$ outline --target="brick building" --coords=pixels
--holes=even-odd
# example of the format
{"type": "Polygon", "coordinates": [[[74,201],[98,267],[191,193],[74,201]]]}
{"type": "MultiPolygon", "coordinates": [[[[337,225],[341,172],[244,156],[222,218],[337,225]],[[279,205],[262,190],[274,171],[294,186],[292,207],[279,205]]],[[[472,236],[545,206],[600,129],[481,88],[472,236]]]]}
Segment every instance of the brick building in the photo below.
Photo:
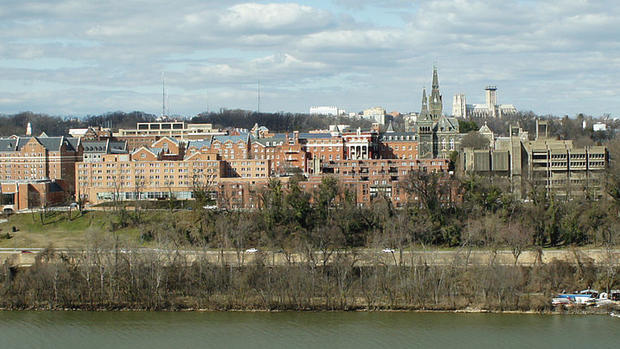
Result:
{"type": "Polygon", "coordinates": [[[0,139],[0,181],[51,180],[58,184],[70,195],[74,193],[75,173],[75,163],[81,161],[83,148],[78,139],[67,137],[53,137],[42,136],[38,137],[15,137],[0,139]]]}

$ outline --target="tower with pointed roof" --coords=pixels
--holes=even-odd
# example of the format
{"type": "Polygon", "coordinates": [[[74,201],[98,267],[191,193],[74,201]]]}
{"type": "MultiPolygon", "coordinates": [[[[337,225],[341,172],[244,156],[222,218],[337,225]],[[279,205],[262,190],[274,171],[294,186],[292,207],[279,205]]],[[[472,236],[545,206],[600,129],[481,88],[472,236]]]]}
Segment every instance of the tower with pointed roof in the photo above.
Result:
{"type": "Polygon", "coordinates": [[[458,119],[444,116],[442,112],[443,111],[442,96],[439,90],[439,86],[437,68],[434,66],[433,71],[432,88],[430,96],[427,97],[425,88],[423,89],[422,104],[420,115],[416,123],[416,130],[418,134],[419,144],[418,153],[420,158],[447,158],[451,152],[458,150],[460,142],[458,119]]]}
{"type": "Polygon", "coordinates": [[[443,105],[442,100],[442,96],[439,90],[439,86],[437,68],[435,65],[433,68],[433,75],[431,95],[430,94],[428,102],[429,108],[429,113],[432,120],[437,120],[442,115],[443,105]]]}
{"type": "Polygon", "coordinates": [[[419,158],[433,158],[433,136],[432,132],[433,126],[433,121],[429,112],[428,107],[428,101],[426,93],[426,89],[423,89],[422,100],[422,106],[421,110],[420,115],[416,123],[416,132],[418,133],[419,141],[419,158]]]}

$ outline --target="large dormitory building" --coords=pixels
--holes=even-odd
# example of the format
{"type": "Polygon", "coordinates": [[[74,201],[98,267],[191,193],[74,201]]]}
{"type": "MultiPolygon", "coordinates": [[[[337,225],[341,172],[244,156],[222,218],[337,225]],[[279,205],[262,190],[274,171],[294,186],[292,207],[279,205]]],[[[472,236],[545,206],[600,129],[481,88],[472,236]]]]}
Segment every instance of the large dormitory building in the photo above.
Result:
{"type": "Polygon", "coordinates": [[[407,200],[399,183],[412,171],[431,171],[448,173],[448,159],[418,159],[416,133],[379,133],[375,130],[367,131],[356,130],[351,132],[337,133],[305,133],[273,134],[266,138],[252,133],[230,136],[214,136],[207,139],[183,141],[169,137],[161,138],[149,147],[144,146],[127,153],[110,152],[101,156],[100,161],[84,161],[76,163],[76,195],[92,204],[115,200],[164,199],[172,196],[178,199],[191,199],[196,187],[207,188],[218,198],[220,206],[253,208],[258,206],[256,192],[275,176],[286,183],[292,174],[306,175],[307,181],[302,182],[302,187],[311,190],[320,183],[322,176],[334,175],[356,195],[358,203],[363,205],[379,194],[385,194],[399,206],[407,200]]]}

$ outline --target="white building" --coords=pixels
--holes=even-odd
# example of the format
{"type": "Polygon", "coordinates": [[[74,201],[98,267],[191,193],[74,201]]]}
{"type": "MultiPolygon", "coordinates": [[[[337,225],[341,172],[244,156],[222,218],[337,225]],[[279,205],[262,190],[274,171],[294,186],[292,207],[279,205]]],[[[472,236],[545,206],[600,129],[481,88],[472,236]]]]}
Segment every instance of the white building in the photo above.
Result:
{"type": "Polygon", "coordinates": [[[385,119],[386,111],[384,108],[380,107],[375,107],[373,108],[365,109],[362,114],[362,118],[370,120],[379,124],[384,125],[385,123],[385,119]]]}
{"type": "Polygon", "coordinates": [[[505,115],[517,114],[517,110],[515,106],[511,104],[497,104],[497,90],[496,86],[487,86],[485,89],[486,104],[466,104],[466,98],[464,94],[455,94],[453,101],[453,109],[452,114],[456,117],[501,117],[505,115]]]}
{"type": "Polygon", "coordinates": [[[593,124],[593,131],[606,131],[607,128],[605,123],[600,122],[596,122],[598,123],[593,124]]]}
{"type": "Polygon", "coordinates": [[[335,106],[314,106],[309,109],[309,114],[314,115],[324,115],[335,116],[342,115],[346,114],[346,111],[335,106]]]}

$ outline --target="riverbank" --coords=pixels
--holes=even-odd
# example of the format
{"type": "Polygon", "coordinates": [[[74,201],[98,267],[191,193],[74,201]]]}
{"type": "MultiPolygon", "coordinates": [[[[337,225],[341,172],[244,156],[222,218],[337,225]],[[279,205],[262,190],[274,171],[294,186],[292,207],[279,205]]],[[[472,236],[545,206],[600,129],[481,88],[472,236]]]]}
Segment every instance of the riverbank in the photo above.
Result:
{"type": "MultiPolygon", "coordinates": [[[[375,264],[358,264],[356,257],[350,254],[336,254],[328,265],[309,258],[302,262],[285,265],[271,265],[264,259],[257,258],[242,266],[211,262],[208,258],[193,258],[177,253],[110,253],[108,249],[75,252],[71,254],[47,250],[37,256],[33,265],[27,268],[12,267],[6,262],[0,269],[0,307],[5,309],[158,310],[178,311],[203,309],[217,311],[255,310],[272,311],[359,311],[477,311],[500,312],[507,311],[544,313],[556,310],[551,305],[552,297],[563,290],[598,289],[614,288],[618,283],[618,266],[601,266],[586,262],[576,265],[560,260],[530,266],[491,264],[473,266],[460,258],[450,265],[417,264],[413,265],[375,264]]],[[[574,312],[598,311],[593,308],[573,308],[565,311],[574,312]]]]}

